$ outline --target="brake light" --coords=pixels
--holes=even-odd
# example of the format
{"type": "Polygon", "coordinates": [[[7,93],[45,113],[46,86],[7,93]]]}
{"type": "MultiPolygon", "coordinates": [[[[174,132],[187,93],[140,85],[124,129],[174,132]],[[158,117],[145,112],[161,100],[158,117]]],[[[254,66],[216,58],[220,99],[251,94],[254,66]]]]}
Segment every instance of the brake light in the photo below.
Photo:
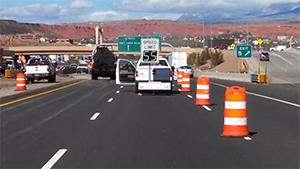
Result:
{"type": "Polygon", "coordinates": [[[135,75],[136,73],[136,77],[138,77],[138,72],[137,69],[135,75]]]}
{"type": "Polygon", "coordinates": [[[47,71],[49,71],[49,67],[47,67],[47,71]]]}

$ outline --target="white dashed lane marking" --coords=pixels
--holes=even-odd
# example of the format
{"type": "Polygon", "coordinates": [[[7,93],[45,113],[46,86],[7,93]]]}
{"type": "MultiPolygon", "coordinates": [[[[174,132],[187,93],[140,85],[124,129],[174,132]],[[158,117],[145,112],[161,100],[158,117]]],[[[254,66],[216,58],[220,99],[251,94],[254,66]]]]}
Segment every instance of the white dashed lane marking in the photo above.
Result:
{"type": "Polygon", "coordinates": [[[186,95],[188,96],[187,97],[192,98],[194,97],[190,95],[186,95]]]}
{"type": "Polygon", "coordinates": [[[207,106],[205,105],[201,106],[207,110],[207,111],[211,111],[211,109],[207,106]]]}
{"type": "Polygon", "coordinates": [[[113,98],[110,98],[108,101],[109,103],[113,101],[113,98]]]}
{"type": "Polygon", "coordinates": [[[123,88],[123,86],[120,86],[120,88],[123,88]]]}
{"type": "Polygon", "coordinates": [[[60,149],[48,162],[40,169],[50,169],[63,155],[67,150],[68,149],[60,149]]]}
{"type": "Polygon", "coordinates": [[[101,113],[96,113],[89,119],[92,121],[96,119],[100,114],[101,113]]]}
{"type": "Polygon", "coordinates": [[[117,94],[121,93],[119,92],[121,91],[116,91],[117,94]]]}

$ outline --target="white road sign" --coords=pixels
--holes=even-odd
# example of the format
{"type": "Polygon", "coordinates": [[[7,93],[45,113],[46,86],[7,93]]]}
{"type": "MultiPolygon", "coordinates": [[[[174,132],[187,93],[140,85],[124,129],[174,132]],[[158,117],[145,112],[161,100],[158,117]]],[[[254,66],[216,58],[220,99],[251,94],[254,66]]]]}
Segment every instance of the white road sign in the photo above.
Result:
{"type": "Polygon", "coordinates": [[[157,63],[159,62],[158,57],[159,59],[159,39],[155,38],[150,38],[152,39],[141,39],[141,58],[143,63],[157,63]]]}

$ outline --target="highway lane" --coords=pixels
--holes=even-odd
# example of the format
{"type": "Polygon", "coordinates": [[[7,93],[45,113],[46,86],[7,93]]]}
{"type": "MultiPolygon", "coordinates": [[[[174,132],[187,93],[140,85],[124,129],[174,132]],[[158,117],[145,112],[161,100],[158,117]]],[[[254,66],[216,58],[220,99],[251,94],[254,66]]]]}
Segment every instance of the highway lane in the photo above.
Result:
{"type": "Polygon", "coordinates": [[[264,73],[266,65],[267,65],[267,69],[268,73],[272,76],[270,78],[275,82],[276,82],[276,78],[282,79],[283,81],[296,84],[300,84],[300,75],[299,77],[300,69],[300,53],[295,52],[291,51],[279,52],[268,52],[270,56],[270,61],[260,61],[259,58],[259,53],[255,51],[254,53],[253,51],[253,57],[252,61],[254,70],[252,68],[252,72],[258,72],[257,68],[258,69],[257,63],[260,63],[261,71],[263,73],[264,73]]]}
{"type": "Polygon", "coordinates": [[[246,141],[242,138],[224,138],[220,137],[223,127],[224,96],[225,90],[224,86],[231,86],[236,85],[245,86],[248,92],[261,94],[299,104],[299,88],[291,85],[263,85],[217,80],[211,79],[211,112],[200,106],[195,106],[195,89],[196,83],[194,78],[192,82],[192,92],[180,93],[176,84],[173,93],[170,97],[162,93],[145,93],[141,96],[135,95],[133,86],[125,86],[121,88],[112,81],[88,81],[72,87],[46,95],[38,97],[39,101],[45,104],[38,106],[30,100],[24,101],[28,104],[18,103],[1,108],[1,150],[1,163],[3,168],[39,168],[46,164],[55,153],[62,149],[67,150],[55,164],[53,168],[140,168],[144,167],[153,168],[168,168],[175,167],[179,168],[227,167],[250,168],[261,167],[276,168],[299,167],[299,107],[294,106],[248,94],[247,99],[249,131],[253,134],[252,141],[246,141]],[[97,118],[91,121],[92,116],[97,118]],[[194,98],[188,98],[188,94],[194,98]],[[53,101],[47,104],[49,100],[53,101]]]}

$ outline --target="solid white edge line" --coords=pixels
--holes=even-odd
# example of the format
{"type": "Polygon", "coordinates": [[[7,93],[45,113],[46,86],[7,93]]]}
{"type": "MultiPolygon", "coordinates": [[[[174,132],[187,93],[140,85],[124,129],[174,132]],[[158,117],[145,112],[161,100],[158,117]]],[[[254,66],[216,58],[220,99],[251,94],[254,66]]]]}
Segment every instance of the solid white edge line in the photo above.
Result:
{"type": "Polygon", "coordinates": [[[120,91],[116,91],[117,94],[121,92],[120,91]]]}
{"type": "Polygon", "coordinates": [[[89,119],[91,120],[95,120],[100,114],[101,113],[96,113],[89,119]]]}
{"type": "Polygon", "coordinates": [[[288,63],[288,64],[293,65],[293,64],[284,58],[279,55],[274,53],[274,55],[280,58],[288,63]]]}
{"type": "Polygon", "coordinates": [[[243,138],[246,140],[249,141],[253,140],[252,139],[252,138],[248,136],[243,138]]]}
{"type": "Polygon", "coordinates": [[[68,149],[60,149],[48,162],[40,169],[50,169],[62,156],[67,150],[68,149]]]}
{"type": "Polygon", "coordinates": [[[207,106],[205,105],[201,106],[207,110],[207,111],[211,111],[211,109],[207,106]]]}
{"type": "Polygon", "coordinates": [[[187,97],[192,98],[194,97],[190,95],[186,95],[188,96],[187,97]]]}
{"type": "MultiPolygon", "coordinates": [[[[248,94],[259,97],[275,101],[279,102],[293,106],[298,107],[300,108],[300,105],[286,101],[275,98],[274,98],[267,96],[262,95],[250,92],[245,92],[248,94]]],[[[229,87],[221,84],[220,84],[212,82],[209,83],[222,87],[226,88],[229,87]]]]}
{"type": "Polygon", "coordinates": [[[113,98],[111,98],[107,101],[110,102],[114,101],[113,100],[113,98]]]}

